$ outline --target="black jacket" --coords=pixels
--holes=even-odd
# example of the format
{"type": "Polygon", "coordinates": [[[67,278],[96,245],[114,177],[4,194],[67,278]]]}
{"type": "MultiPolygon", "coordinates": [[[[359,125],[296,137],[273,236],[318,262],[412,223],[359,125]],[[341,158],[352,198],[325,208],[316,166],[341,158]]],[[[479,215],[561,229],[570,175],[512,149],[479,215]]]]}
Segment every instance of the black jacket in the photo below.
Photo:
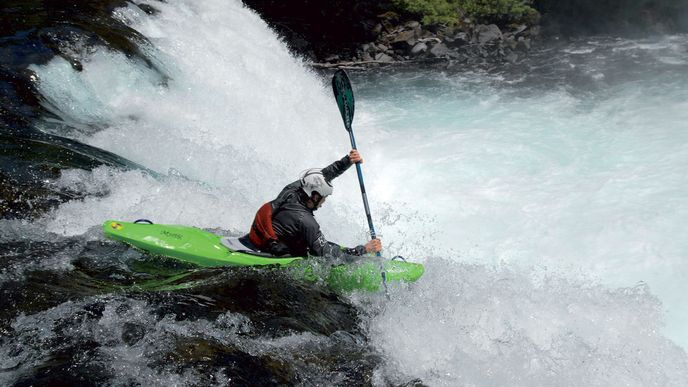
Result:
{"type": "MultiPolygon", "coordinates": [[[[306,256],[307,254],[315,256],[324,256],[340,258],[346,255],[362,255],[366,253],[364,246],[360,245],[353,248],[346,248],[326,240],[321,231],[318,222],[314,219],[313,209],[309,209],[306,204],[308,198],[301,188],[301,181],[295,181],[284,188],[275,200],[271,201],[273,214],[272,225],[282,247],[271,253],[279,255],[287,253],[293,256],[306,256]]],[[[350,158],[346,156],[322,169],[325,180],[329,182],[339,176],[351,166],[350,158]]]]}

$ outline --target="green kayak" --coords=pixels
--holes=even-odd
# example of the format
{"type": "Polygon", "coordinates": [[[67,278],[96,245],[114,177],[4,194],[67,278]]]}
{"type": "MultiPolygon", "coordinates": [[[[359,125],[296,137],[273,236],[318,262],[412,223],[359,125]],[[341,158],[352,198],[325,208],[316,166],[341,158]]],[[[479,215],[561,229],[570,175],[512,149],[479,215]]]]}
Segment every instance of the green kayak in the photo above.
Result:
{"type": "MultiPolygon", "coordinates": [[[[102,226],[104,233],[108,238],[126,243],[151,254],[169,257],[202,267],[233,266],[262,266],[275,265],[280,266],[303,267],[307,278],[313,277],[315,270],[304,257],[276,257],[251,250],[236,238],[224,237],[193,227],[177,225],[167,225],[106,220],[102,226]]],[[[423,275],[424,267],[420,264],[396,260],[387,260],[382,263],[367,261],[331,267],[323,276],[328,285],[334,289],[344,291],[360,290],[377,291],[382,287],[384,282],[414,282],[423,275]]]]}

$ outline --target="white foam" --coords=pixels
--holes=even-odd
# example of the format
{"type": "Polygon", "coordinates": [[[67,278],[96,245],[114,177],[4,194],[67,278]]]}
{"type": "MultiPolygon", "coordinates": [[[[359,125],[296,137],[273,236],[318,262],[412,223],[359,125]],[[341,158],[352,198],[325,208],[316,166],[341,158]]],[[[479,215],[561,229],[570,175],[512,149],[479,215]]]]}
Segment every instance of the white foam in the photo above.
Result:
{"type": "Polygon", "coordinates": [[[642,284],[632,288],[612,290],[581,280],[565,280],[560,274],[541,269],[517,271],[506,268],[492,270],[482,266],[458,265],[450,261],[438,259],[427,262],[424,278],[409,289],[392,292],[392,300],[370,321],[370,336],[374,345],[382,350],[387,361],[381,372],[394,383],[402,383],[412,378],[420,378],[425,384],[438,386],[475,385],[529,386],[574,385],[606,386],[611,385],[646,386],[682,385],[688,382],[688,358],[683,350],[660,334],[661,305],[642,284]]]}
{"type": "MultiPolygon", "coordinates": [[[[428,76],[428,83],[440,80],[446,84],[427,91],[402,80],[385,90],[360,90],[359,101],[371,96],[358,110],[379,133],[373,145],[381,157],[372,161],[389,167],[371,172],[371,179],[382,183],[371,188],[371,196],[412,204],[411,208],[437,222],[431,246],[449,247],[458,252],[462,261],[524,265],[539,264],[568,271],[586,270],[610,286],[629,286],[640,281],[647,282],[669,309],[669,332],[674,339],[688,345],[688,310],[678,296],[688,291],[680,278],[688,277],[688,245],[682,237],[688,215],[687,191],[688,137],[684,124],[688,121],[685,92],[688,81],[685,77],[648,74],[646,80],[620,84],[597,95],[576,96],[565,90],[543,91],[524,98],[509,91],[487,87],[478,91],[460,77],[447,80],[441,76],[428,76]],[[410,100],[414,101],[393,120],[385,116],[389,105],[404,106],[410,100]]],[[[422,232],[425,221],[402,225],[407,231],[422,232]]]]}
{"type": "Polygon", "coordinates": [[[250,218],[253,214],[244,206],[233,207],[228,203],[242,203],[246,201],[237,191],[212,187],[208,185],[174,176],[157,179],[141,171],[125,171],[114,170],[108,167],[100,167],[91,172],[79,170],[66,171],[56,183],[59,186],[72,189],[79,189],[97,194],[81,200],[71,201],[60,206],[58,210],[43,219],[47,231],[62,235],[81,235],[94,226],[101,224],[107,219],[122,219],[131,221],[142,218],[146,218],[158,223],[190,225],[200,227],[214,227],[221,226],[228,231],[241,232],[244,228],[234,227],[241,224],[244,218],[250,218]],[[242,207],[248,211],[242,212],[242,207]],[[204,212],[199,209],[209,209],[204,212]]]}

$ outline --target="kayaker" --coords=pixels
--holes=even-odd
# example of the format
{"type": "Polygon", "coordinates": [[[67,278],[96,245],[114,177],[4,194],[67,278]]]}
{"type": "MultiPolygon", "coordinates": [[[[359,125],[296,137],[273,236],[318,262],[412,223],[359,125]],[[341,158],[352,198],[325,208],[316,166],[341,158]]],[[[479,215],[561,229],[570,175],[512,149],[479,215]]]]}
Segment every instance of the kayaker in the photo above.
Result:
{"type": "Polygon", "coordinates": [[[257,212],[249,234],[241,238],[242,243],[259,250],[277,256],[289,255],[294,256],[322,256],[340,258],[350,255],[358,256],[381,251],[381,243],[379,239],[374,239],[365,244],[350,248],[344,247],[326,240],[314,215],[314,211],[321,207],[333,190],[331,181],[340,175],[355,163],[363,163],[363,159],[357,150],[351,150],[349,154],[322,169],[315,168],[305,171],[298,180],[286,186],[275,199],[263,205],[257,212]]]}

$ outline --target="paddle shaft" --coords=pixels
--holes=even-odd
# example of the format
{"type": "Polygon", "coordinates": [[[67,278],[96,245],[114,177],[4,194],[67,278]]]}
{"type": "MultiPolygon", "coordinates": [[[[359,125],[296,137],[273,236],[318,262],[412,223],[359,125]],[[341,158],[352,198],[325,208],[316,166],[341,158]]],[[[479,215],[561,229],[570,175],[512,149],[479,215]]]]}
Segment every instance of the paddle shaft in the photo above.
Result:
{"type": "MultiPolygon", "coordinates": [[[[345,71],[340,69],[333,76],[332,82],[333,90],[343,121],[345,128],[349,133],[352,149],[357,150],[354,134],[352,127],[355,106],[353,92],[350,81],[345,71]]],[[[371,235],[371,239],[376,239],[376,233],[373,224],[371,213],[369,206],[363,178],[362,169],[360,163],[356,163],[356,168],[366,215],[371,235]]],[[[376,256],[381,256],[381,252],[377,252],[376,256]]],[[[384,280],[385,273],[383,269],[382,274],[384,280]]]]}
{"type": "MultiPolygon", "coordinates": [[[[369,206],[363,177],[362,170],[360,163],[355,164],[360,187],[361,193],[366,215],[371,235],[371,239],[376,239],[376,234],[373,223],[371,213],[369,206]]],[[[357,150],[354,134],[352,129],[348,127],[352,149],[357,150]]],[[[379,251],[377,254],[380,255],[379,251]]]]}

